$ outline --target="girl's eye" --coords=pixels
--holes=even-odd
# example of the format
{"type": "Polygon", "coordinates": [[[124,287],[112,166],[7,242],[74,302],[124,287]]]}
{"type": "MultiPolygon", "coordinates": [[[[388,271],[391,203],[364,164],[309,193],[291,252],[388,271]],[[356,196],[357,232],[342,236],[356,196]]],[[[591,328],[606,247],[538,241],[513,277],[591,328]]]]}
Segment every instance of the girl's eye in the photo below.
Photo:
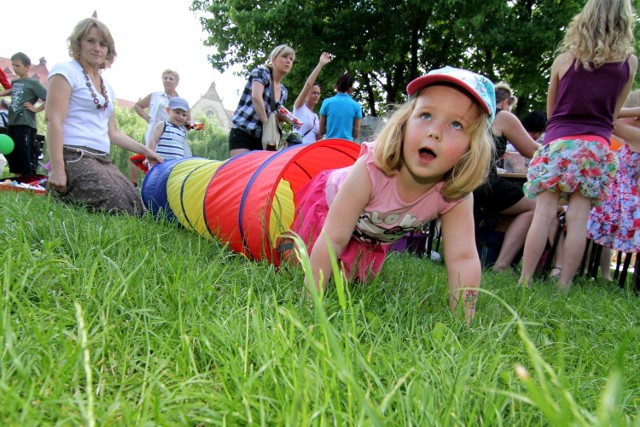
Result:
{"type": "Polygon", "coordinates": [[[431,114],[427,112],[423,112],[422,114],[421,112],[420,118],[426,120],[430,119],[431,118],[431,114]]]}
{"type": "Polygon", "coordinates": [[[464,128],[464,127],[461,122],[455,121],[450,125],[455,129],[463,130],[464,128]]]}

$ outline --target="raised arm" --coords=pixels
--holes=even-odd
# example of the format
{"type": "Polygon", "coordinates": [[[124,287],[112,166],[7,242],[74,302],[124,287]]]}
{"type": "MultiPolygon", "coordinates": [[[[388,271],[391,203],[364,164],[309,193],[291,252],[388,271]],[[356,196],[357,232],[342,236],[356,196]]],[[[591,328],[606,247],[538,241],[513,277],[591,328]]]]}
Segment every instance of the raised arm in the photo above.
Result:
{"type": "Polygon", "coordinates": [[[319,62],[308,77],[303,88],[294,103],[294,108],[301,108],[305,102],[307,97],[313,86],[319,74],[323,67],[331,61],[331,56],[328,52],[323,52],[320,57],[319,62]]]}

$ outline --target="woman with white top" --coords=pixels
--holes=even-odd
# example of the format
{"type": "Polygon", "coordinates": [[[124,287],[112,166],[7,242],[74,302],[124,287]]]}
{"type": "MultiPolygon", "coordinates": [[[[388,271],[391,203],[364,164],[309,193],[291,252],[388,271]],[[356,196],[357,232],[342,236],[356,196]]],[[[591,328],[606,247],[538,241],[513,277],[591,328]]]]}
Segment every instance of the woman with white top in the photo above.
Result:
{"type": "Polygon", "coordinates": [[[46,115],[48,123],[47,136],[51,168],[46,189],[55,197],[66,203],[79,204],[93,210],[142,214],[146,209],[139,194],[130,182],[113,164],[109,158],[110,143],[131,151],[145,155],[149,161],[162,162],[162,158],[145,146],[132,139],[117,128],[113,102],[115,94],[110,84],[102,78],[101,71],[111,65],[116,55],[114,42],[109,30],[102,22],[95,18],[86,18],[77,24],[68,40],[71,61],[56,64],[50,72],[46,115]]]}
{"type": "Polygon", "coordinates": [[[315,81],[323,67],[331,61],[331,56],[328,52],[323,52],[318,63],[307,79],[303,88],[294,103],[293,114],[304,123],[298,131],[302,139],[302,143],[305,144],[316,142],[320,137],[319,130],[319,116],[313,111],[320,99],[321,93],[320,85],[315,81]]]}

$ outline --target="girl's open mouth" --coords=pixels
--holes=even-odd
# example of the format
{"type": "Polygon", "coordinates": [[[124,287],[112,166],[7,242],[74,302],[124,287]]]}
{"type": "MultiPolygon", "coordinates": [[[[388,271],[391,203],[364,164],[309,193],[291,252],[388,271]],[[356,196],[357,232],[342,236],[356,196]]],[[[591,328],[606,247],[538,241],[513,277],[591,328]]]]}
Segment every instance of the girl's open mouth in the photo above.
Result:
{"type": "Polygon", "coordinates": [[[437,157],[436,155],[431,149],[427,148],[421,148],[419,151],[419,155],[421,163],[422,162],[426,162],[434,159],[437,157]]]}

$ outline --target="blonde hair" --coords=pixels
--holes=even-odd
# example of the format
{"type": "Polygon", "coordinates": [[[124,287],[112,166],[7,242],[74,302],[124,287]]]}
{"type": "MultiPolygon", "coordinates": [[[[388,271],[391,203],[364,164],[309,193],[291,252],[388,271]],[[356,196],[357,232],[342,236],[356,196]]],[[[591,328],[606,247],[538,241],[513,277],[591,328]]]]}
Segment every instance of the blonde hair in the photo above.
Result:
{"type": "Polygon", "coordinates": [[[628,95],[626,100],[624,104],[624,107],[640,107],[640,89],[632,91],[628,94],[628,95]]]}
{"type": "Polygon", "coordinates": [[[586,70],[590,69],[592,63],[596,69],[607,62],[621,62],[634,52],[634,32],[635,16],[630,0],[589,0],[580,13],[574,16],[568,28],[559,52],[570,52],[576,59],[576,66],[580,63],[586,70]]]}
{"type": "Polygon", "coordinates": [[[176,84],[180,81],[180,77],[178,73],[178,72],[175,71],[170,69],[165,69],[162,73],[161,77],[163,77],[168,74],[170,74],[174,76],[176,80],[176,84]]]}
{"type": "Polygon", "coordinates": [[[273,67],[273,61],[280,56],[291,56],[293,61],[295,61],[295,53],[294,49],[290,46],[286,44],[282,44],[275,47],[271,52],[265,65],[270,69],[274,68],[273,67]]]}
{"type": "MultiPolygon", "coordinates": [[[[493,144],[489,133],[490,125],[488,118],[482,111],[480,106],[474,101],[479,116],[467,129],[472,138],[469,149],[443,177],[444,185],[442,189],[443,196],[450,199],[462,198],[486,181],[493,156],[493,144]]],[[[374,162],[385,174],[390,175],[397,173],[403,163],[402,150],[406,126],[417,101],[416,95],[412,99],[401,105],[395,110],[376,138],[374,150],[374,162]]]]}
{"type": "Polygon", "coordinates": [[[501,103],[506,100],[509,100],[509,105],[513,106],[517,103],[517,98],[514,94],[512,89],[508,83],[501,81],[494,85],[496,104],[497,105],[501,103]]]}
{"type": "Polygon", "coordinates": [[[68,39],[68,47],[70,56],[80,62],[80,57],[81,43],[83,39],[94,26],[97,29],[100,36],[107,46],[108,51],[105,62],[99,66],[102,69],[110,67],[117,55],[113,38],[107,26],[96,18],[90,17],[91,18],[86,18],[78,22],[68,39]]]}

